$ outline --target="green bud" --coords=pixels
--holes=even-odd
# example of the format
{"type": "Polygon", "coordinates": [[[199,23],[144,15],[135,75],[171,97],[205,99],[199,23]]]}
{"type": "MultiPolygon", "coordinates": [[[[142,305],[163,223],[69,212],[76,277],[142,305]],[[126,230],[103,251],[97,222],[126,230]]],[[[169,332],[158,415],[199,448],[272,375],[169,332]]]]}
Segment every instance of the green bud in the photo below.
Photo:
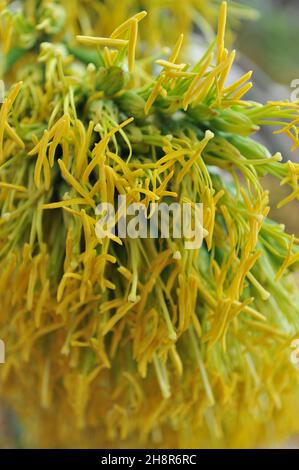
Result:
{"type": "Polygon", "coordinates": [[[128,115],[138,119],[141,119],[145,117],[144,110],[145,104],[145,100],[140,96],[136,93],[132,91],[128,91],[121,95],[121,96],[117,101],[120,108],[120,109],[128,115]]]}
{"type": "Polygon", "coordinates": [[[191,117],[196,121],[200,121],[209,120],[214,118],[218,115],[217,111],[208,107],[208,106],[204,104],[200,104],[195,107],[189,107],[188,110],[187,114],[191,117]]]}
{"type": "Polygon", "coordinates": [[[22,48],[23,49],[29,49],[34,46],[37,38],[37,33],[35,28],[22,14],[17,14],[15,18],[15,23],[16,41],[14,45],[22,48]]]}
{"type": "Polygon", "coordinates": [[[240,111],[229,109],[224,111],[216,118],[211,121],[211,128],[219,130],[225,132],[237,134],[241,135],[246,137],[257,131],[260,128],[254,124],[249,117],[244,114],[240,111]]]}
{"type": "Polygon", "coordinates": [[[64,8],[60,4],[54,3],[49,3],[43,8],[42,8],[37,29],[43,30],[48,34],[56,34],[62,31],[66,21],[66,13],[64,8]]]}
{"type": "Polygon", "coordinates": [[[106,96],[111,96],[115,94],[121,90],[125,86],[126,80],[126,74],[121,68],[116,66],[113,66],[108,68],[101,67],[97,74],[96,83],[97,89],[104,92],[106,96]]]}
{"type": "Polygon", "coordinates": [[[228,141],[238,149],[242,155],[248,159],[261,159],[270,158],[271,155],[267,148],[263,145],[248,137],[247,138],[237,135],[232,136],[228,136],[228,141]]]}
{"type": "Polygon", "coordinates": [[[132,124],[131,125],[127,127],[126,132],[127,136],[132,144],[138,144],[143,143],[143,135],[141,130],[139,127],[132,124]]]}

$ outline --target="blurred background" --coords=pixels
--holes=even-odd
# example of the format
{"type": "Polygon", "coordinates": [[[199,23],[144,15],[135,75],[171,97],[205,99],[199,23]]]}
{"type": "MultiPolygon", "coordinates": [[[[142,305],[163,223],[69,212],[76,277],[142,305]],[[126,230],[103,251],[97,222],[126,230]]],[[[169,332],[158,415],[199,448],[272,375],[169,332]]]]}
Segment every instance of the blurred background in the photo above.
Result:
{"type": "MultiPolygon", "coordinates": [[[[254,86],[248,98],[262,102],[269,100],[291,99],[291,94],[294,90],[291,86],[292,81],[299,78],[299,0],[240,0],[245,5],[254,8],[260,13],[257,20],[243,22],[236,36],[235,45],[239,53],[239,63],[242,68],[254,71],[253,78],[254,86]]],[[[299,236],[299,202],[295,201],[280,209],[276,209],[277,202],[287,195],[287,191],[282,188],[272,177],[266,177],[263,184],[270,189],[271,216],[279,222],[285,223],[288,231],[299,236]]],[[[281,151],[285,161],[291,159],[299,163],[299,150],[291,153],[289,140],[281,140],[281,136],[274,136],[271,131],[260,137],[272,151],[281,151]]]]}
{"type": "Polygon", "coordinates": [[[299,39],[298,35],[299,15],[299,0],[241,0],[241,3],[256,9],[259,11],[259,18],[255,21],[243,23],[242,27],[238,33],[237,41],[237,45],[240,50],[263,71],[278,83],[289,87],[291,81],[295,78],[299,78],[299,39]]]}
{"type": "MultiPolygon", "coordinates": [[[[255,85],[252,89],[251,98],[262,102],[274,99],[291,99],[292,88],[291,84],[293,80],[299,79],[299,0],[241,0],[243,4],[255,8],[260,12],[257,20],[243,23],[236,37],[236,48],[240,52],[239,61],[240,66],[254,71],[253,80],[255,85]]],[[[281,187],[273,177],[266,176],[263,183],[270,191],[271,217],[280,222],[285,224],[289,233],[294,233],[299,237],[299,202],[295,201],[280,209],[276,209],[277,202],[287,195],[288,191],[281,187]]],[[[281,151],[285,160],[291,159],[299,163],[299,149],[291,154],[289,142],[285,141],[280,144],[280,136],[274,136],[271,132],[261,137],[272,151],[281,151]],[[283,148],[278,148],[281,144],[283,148]]],[[[299,448],[299,438],[293,437],[285,446],[299,448]]]]}

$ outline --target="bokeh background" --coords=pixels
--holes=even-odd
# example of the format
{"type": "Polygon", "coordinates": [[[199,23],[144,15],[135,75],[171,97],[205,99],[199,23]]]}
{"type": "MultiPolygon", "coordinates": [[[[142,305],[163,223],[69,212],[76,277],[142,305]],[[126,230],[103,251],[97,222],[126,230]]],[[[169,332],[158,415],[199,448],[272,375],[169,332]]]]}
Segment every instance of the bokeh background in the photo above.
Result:
{"type": "MultiPolygon", "coordinates": [[[[242,0],[245,5],[255,8],[260,12],[257,20],[243,23],[236,37],[236,47],[240,52],[239,63],[243,68],[253,69],[255,86],[252,90],[252,98],[263,102],[273,99],[289,99],[293,90],[291,86],[292,81],[299,78],[299,0],[242,0]]],[[[264,184],[270,191],[271,216],[278,221],[285,224],[288,231],[299,236],[299,202],[295,201],[280,209],[276,209],[277,202],[286,196],[285,190],[271,176],[264,178],[264,184]]],[[[281,148],[277,148],[278,140],[272,133],[262,137],[267,141],[268,146],[274,151],[281,150],[285,160],[291,159],[299,163],[299,150],[291,153],[288,141],[284,141],[281,148]]],[[[282,445],[299,449],[299,437],[295,437],[282,445]]]]}
{"type": "MultiPolygon", "coordinates": [[[[299,79],[299,0],[242,0],[242,3],[255,9],[260,13],[257,20],[243,22],[236,36],[235,44],[239,53],[239,63],[242,68],[254,70],[253,80],[255,85],[251,93],[251,99],[263,102],[274,99],[289,99],[292,92],[291,83],[294,79],[299,79]]],[[[281,209],[276,209],[277,202],[287,195],[287,190],[284,190],[272,177],[266,177],[263,182],[270,190],[271,216],[280,222],[285,224],[288,231],[299,236],[299,202],[295,201],[281,209]]],[[[274,152],[280,150],[285,160],[291,159],[299,163],[299,150],[291,153],[289,142],[269,132],[261,138],[266,141],[267,146],[274,152]]]]}
{"type": "Polygon", "coordinates": [[[255,21],[243,23],[242,27],[238,33],[237,42],[238,48],[245,54],[248,59],[252,61],[273,80],[288,87],[294,77],[299,78],[299,37],[298,33],[299,29],[299,4],[298,0],[242,0],[243,4],[256,8],[259,12],[259,18],[255,21]]]}

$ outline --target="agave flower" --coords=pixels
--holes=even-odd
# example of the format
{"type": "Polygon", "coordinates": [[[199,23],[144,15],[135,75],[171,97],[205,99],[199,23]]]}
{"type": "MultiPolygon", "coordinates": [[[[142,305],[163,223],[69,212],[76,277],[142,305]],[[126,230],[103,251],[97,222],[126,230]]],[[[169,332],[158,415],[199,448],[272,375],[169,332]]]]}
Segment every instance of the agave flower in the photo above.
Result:
{"type": "MultiPolygon", "coordinates": [[[[261,104],[243,99],[252,84],[250,71],[231,85],[225,85],[236,54],[225,48],[227,2],[221,3],[217,37],[195,66],[179,61],[184,38],[180,35],[168,57],[147,56],[138,49],[138,35],[147,14],[141,10],[104,36],[106,24],[90,24],[90,6],[81,1],[71,12],[59,3],[42,3],[48,11],[43,21],[24,26],[24,16],[12,21],[11,36],[26,32],[30,46],[22,60],[6,39],[4,83],[14,80],[0,109],[0,313],[0,337],[5,341],[6,361],[1,367],[1,397],[17,413],[23,430],[23,446],[158,446],[162,447],[219,446],[251,446],[274,440],[298,430],[298,372],[290,360],[292,340],[298,336],[299,324],[298,305],[292,271],[298,267],[298,239],[284,232],[284,227],[268,219],[268,192],[262,188],[261,177],[269,173],[291,188],[290,194],[280,205],[298,197],[299,165],[292,162],[283,163],[280,153],[272,155],[251,137],[263,126],[276,126],[276,133],[287,133],[295,150],[298,146],[299,104],[285,102],[261,104]],[[98,237],[95,229],[98,219],[95,207],[104,202],[114,204],[118,195],[126,196],[127,203],[138,203],[149,209],[151,201],[203,204],[204,241],[199,249],[185,250],[184,239],[98,237]],[[61,21],[68,25],[68,35],[62,36],[61,21]]],[[[28,18],[36,16],[34,3],[27,1],[28,18]]],[[[106,8],[109,3],[90,2],[94,8],[106,8]]],[[[135,2],[124,2],[126,11],[135,2]]],[[[1,16],[11,18],[6,8],[1,16]]]]}

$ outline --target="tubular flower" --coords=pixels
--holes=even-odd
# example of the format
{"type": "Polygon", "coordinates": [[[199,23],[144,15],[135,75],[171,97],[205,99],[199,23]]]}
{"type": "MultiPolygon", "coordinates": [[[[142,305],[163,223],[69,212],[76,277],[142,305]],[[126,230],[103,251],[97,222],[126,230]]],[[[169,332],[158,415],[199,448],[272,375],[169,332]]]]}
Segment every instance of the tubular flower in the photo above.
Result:
{"type": "MultiPolygon", "coordinates": [[[[251,137],[261,128],[269,125],[290,136],[295,149],[298,145],[299,106],[295,103],[270,102],[263,105],[243,98],[251,87],[250,72],[228,86],[226,82],[236,54],[225,48],[227,4],[220,5],[217,37],[195,66],[181,61],[184,38],[180,35],[168,55],[155,56],[141,51],[152,47],[151,24],[158,25],[156,2],[141,2],[149,6],[148,22],[137,1],[113,2],[38,2],[26,0],[23,11],[13,15],[7,2],[1,2],[1,21],[7,22],[2,57],[5,83],[11,83],[0,110],[0,335],[6,346],[6,363],[0,366],[2,400],[18,414],[24,446],[142,447],[247,447],[272,442],[298,430],[299,373],[290,360],[292,340],[299,335],[299,310],[293,271],[299,267],[298,239],[268,218],[269,200],[260,178],[269,173],[290,187],[290,195],[282,204],[298,197],[299,164],[283,161],[279,153],[272,155],[251,137]],[[184,238],[122,238],[118,233],[102,238],[97,231],[99,203],[115,204],[118,196],[126,196],[127,204],[134,203],[149,211],[153,202],[203,204],[203,244],[187,251],[184,238]],[[18,37],[25,49],[10,40],[18,37]],[[147,45],[139,45],[138,34],[147,45]]],[[[189,1],[187,6],[208,24],[218,2],[189,1]]],[[[175,9],[173,21],[186,22],[184,32],[190,29],[190,17],[175,9]]]]}

